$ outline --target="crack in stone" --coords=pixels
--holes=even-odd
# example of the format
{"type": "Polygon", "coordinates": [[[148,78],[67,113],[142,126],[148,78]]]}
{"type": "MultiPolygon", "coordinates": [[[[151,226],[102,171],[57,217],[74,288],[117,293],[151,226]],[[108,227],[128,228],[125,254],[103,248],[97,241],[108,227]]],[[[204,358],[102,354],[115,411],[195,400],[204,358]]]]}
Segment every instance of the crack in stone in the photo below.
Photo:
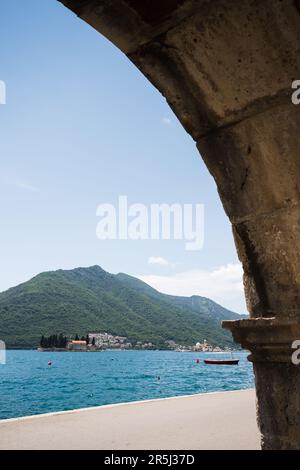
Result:
{"type": "Polygon", "coordinates": [[[291,202],[293,203],[284,205],[285,206],[278,207],[273,210],[256,214],[253,214],[247,215],[243,217],[232,217],[231,221],[234,225],[243,224],[241,223],[252,221],[256,219],[265,218],[271,218],[277,215],[278,213],[287,211],[288,210],[298,210],[300,205],[300,201],[293,201],[291,202]]]}
{"type": "Polygon", "coordinates": [[[266,113],[272,109],[286,105],[290,105],[290,100],[291,88],[285,88],[280,90],[274,95],[265,96],[253,101],[248,105],[240,110],[236,111],[231,114],[232,120],[230,119],[226,122],[222,122],[211,129],[203,133],[198,136],[198,140],[230,128],[235,126],[248,119],[250,119],[258,115],[266,113]],[[257,109],[259,107],[262,109],[257,109]],[[235,119],[233,118],[238,117],[235,119]]]}
{"type": "Polygon", "coordinates": [[[243,180],[241,184],[241,188],[240,186],[241,191],[243,191],[245,185],[248,177],[249,172],[249,168],[247,167],[245,171],[245,174],[243,180]]]}

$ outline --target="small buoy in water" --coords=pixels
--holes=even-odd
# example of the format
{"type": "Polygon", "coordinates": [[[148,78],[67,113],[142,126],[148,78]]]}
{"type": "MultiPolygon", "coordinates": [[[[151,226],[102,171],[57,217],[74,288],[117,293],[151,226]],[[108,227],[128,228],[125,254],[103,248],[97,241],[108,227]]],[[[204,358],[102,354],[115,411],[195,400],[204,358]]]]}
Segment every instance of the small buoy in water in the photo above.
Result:
{"type": "Polygon", "coordinates": [[[195,362],[198,364],[200,363],[200,360],[198,359],[197,358],[195,362]]]}
{"type": "Polygon", "coordinates": [[[52,366],[52,361],[50,360],[49,359],[48,364],[49,367],[52,366]]]}

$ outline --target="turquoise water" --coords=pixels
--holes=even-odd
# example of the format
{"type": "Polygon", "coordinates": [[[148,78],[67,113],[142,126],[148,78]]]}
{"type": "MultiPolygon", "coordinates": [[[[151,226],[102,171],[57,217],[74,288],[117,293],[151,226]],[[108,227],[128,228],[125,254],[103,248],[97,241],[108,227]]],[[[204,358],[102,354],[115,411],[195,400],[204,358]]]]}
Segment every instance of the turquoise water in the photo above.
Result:
{"type": "Polygon", "coordinates": [[[246,360],[247,353],[234,354],[241,360],[239,366],[214,366],[196,363],[196,358],[220,358],[224,355],[209,353],[205,354],[156,351],[110,351],[99,353],[67,353],[63,352],[43,353],[35,351],[7,351],[7,365],[0,365],[0,419],[7,418],[122,402],[209,392],[243,389],[253,387],[252,365],[246,360]],[[54,362],[51,368],[47,365],[49,358],[54,362]]]}

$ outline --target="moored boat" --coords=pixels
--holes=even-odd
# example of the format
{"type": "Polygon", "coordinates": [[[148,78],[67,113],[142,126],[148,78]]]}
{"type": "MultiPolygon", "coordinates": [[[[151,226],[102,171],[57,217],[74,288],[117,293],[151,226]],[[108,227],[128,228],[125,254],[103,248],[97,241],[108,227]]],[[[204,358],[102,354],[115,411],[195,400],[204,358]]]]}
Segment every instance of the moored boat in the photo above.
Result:
{"type": "Polygon", "coordinates": [[[204,363],[206,364],[217,365],[238,365],[239,361],[239,359],[235,359],[219,360],[204,359],[204,363]]]}

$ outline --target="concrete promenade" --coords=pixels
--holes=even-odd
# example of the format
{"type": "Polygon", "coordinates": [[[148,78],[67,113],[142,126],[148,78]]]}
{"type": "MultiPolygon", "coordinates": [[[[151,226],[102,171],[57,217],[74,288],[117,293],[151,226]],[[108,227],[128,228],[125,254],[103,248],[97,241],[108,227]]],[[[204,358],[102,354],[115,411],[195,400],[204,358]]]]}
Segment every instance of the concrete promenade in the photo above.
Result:
{"type": "Polygon", "coordinates": [[[256,423],[254,390],[243,390],[245,391],[221,392],[195,395],[184,397],[154,400],[114,405],[28,417],[0,421],[0,449],[106,449],[110,450],[149,449],[260,449],[260,438],[256,423]]]}

